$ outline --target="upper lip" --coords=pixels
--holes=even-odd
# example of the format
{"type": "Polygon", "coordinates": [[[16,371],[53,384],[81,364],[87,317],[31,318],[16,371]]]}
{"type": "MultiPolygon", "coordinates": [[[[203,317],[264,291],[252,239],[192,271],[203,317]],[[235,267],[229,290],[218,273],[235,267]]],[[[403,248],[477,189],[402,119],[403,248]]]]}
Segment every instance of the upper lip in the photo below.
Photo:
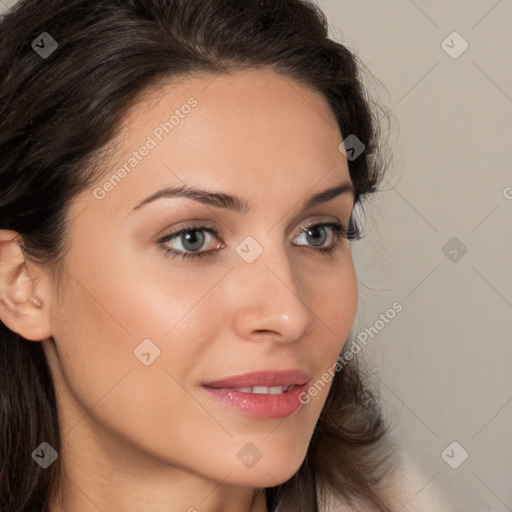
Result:
{"type": "Polygon", "coordinates": [[[299,369],[292,369],[283,371],[261,370],[225,378],[219,380],[203,383],[203,386],[215,388],[237,388],[259,386],[278,386],[289,387],[293,385],[301,386],[307,383],[311,379],[310,375],[304,371],[299,369]]]}

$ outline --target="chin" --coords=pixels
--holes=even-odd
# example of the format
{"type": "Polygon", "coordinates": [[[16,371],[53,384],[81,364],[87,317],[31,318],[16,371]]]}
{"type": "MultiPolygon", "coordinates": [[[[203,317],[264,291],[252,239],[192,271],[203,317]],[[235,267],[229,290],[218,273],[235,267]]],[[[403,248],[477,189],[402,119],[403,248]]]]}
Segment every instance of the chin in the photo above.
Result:
{"type": "Polygon", "coordinates": [[[284,483],[294,476],[300,466],[292,468],[285,468],[285,470],[277,470],[274,468],[260,468],[260,471],[255,472],[238,469],[232,473],[228,479],[226,479],[224,483],[228,483],[235,486],[253,488],[267,488],[276,486],[284,483]]]}
{"type": "Polygon", "coordinates": [[[239,486],[247,487],[260,488],[273,487],[281,484],[293,477],[300,467],[303,462],[306,453],[290,453],[276,448],[274,455],[265,457],[264,456],[252,465],[237,464],[232,470],[232,472],[229,478],[229,483],[239,486]]]}

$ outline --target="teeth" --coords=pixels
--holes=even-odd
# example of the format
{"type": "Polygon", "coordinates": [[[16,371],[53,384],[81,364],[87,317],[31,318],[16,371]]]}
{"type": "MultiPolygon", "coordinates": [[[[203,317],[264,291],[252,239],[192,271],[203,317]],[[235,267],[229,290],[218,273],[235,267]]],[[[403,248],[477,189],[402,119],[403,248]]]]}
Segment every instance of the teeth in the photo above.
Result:
{"type": "Polygon", "coordinates": [[[264,386],[258,386],[237,388],[233,388],[233,390],[246,393],[261,394],[280,394],[285,393],[296,386],[293,385],[289,387],[277,386],[270,386],[272,387],[264,386]]]}
{"type": "Polygon", "coordinates": [[[265,386],[253,386],[252,389],[252,393],[255,394],[269,394],[269,387],[265,386]]]}

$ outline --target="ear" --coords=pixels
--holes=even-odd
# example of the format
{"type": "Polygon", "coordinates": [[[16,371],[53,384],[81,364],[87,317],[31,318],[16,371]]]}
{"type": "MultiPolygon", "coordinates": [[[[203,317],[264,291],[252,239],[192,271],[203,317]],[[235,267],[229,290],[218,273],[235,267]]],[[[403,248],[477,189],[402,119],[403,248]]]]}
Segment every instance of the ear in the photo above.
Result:
{"type": "Polygon", "coordinates": [[[48,286],[42,269],[38,267],[26,258],[18,242],[21,238],[17,232],[5,229],[0,231],[0,320],[11,330],[19,334],[25,339],[33,341],[41,341],[51,337],[52,333],[48,311],[49,299],[48,286]]]}

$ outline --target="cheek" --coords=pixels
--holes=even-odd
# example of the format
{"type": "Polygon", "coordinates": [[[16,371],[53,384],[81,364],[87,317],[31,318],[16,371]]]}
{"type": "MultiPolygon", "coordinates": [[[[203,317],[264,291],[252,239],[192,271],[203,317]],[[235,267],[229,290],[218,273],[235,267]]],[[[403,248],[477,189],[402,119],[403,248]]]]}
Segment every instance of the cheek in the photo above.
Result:
{"type": "Polygon", "coordinates": [[[333,354],[337,358],[352,328],[357,311],[358,295],[357,279],[350,252],[343,254],[343,259],[340,264],[321,272],[316,272],[314,280],[309,279],[310,298],[308,304],[317,318],[318,330],[325,330],[326,334],[323,347],[326,352],[326,357],[333,354]]]}
{"type": "Polygon", "coordinates": [[[60,307],[53,320],[58,359],[53,359],[56,384],[59,388],[65,414],[63,431],[101,426],[121,439],[159,458],[168,456],[183,460],[189,456],[190,444],[189,436],[204,437],[219,430],[218,425],[191,397],[186,387],[187,379],[205,348],[194,340],[206,342],[212,338],[203,330],[209,322],[204,322],[204,313],[215,306],[211,303],[194,308],[204,293],[204,285],[180,290],[166,286],[160,278],[158,285],[126,272],[122,265],[97,267],[80,263],[69,268],[71,276],[65,285],[60,307]],[[145,353],[149,353],[150,365],[143,364],[145,353]],[[143,340],[149,340],[143,350],[138,348],[143,340]],[[203,322],[196,322],[201,314],[203,322]]]}
{"type": "Polygon", "coordinates": [[[313,291],[310,306],[317,318],[317,334],[312,337],[313,346],[311,348],[311,353],[316,355],[318,363],[315,369],[315,373],[307,390],[307,394],[304,398],[313,417],[319,417],[336,373],[336,363],[351,331],[357,311],[358,295],[357,279],[351,257],[345,260],[344,264],[329,272],[318,276],[311,287],[313,291]]]}
{"type": "MultiPolygon", "coordinates": [[[[60,371],[75,400],[86,410],[94,406],[93,415],[103,410],[117,423],[120,417],[129,417],[140,423],[147,414],[157,414],[186,406],[190,399],[178,384],[186,382],[198,361],[202,359],[212,338],[212,330],[217,329],[219,304],[208,292],[222,276],[225,270],[210,270],[199,276],[190,272],[171,271],[164,258],[155,267],[155,260],[145,262],[133,257],[107,258],[106,254],[115,254],[115,248],[104,242],[101,252],[89,251],[86,258],[70,253],[66,283],[52,322],[59,358],[60,371]],[[103,403],[108,403],[111,410],[107,411],[103,403]],[[136,412],[146,410],[144,417],[136,412]]],[[[199,418],[204,422],[204,414],[199,418]]]]}

